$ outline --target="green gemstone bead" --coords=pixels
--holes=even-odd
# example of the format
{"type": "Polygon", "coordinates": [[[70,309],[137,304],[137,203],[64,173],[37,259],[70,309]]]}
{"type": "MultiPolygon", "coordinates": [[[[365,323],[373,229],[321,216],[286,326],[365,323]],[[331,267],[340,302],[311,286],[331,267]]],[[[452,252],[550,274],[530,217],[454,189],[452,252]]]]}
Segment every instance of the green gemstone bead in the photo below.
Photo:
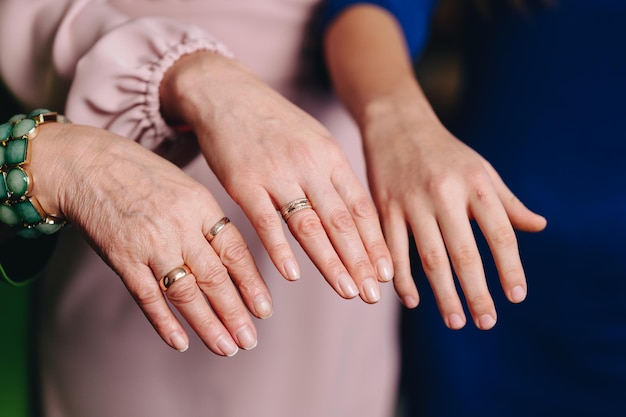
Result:
{"type": "Polygon", "coordinates": [[[42,234],[44,234],[48,235],[53,234],[60,230],[63,226],[63,224],[51,223],[44,222],[34,227],[42,234]]]}
{"type": "Polygon", "coordinates": [[[23,137],[27,137],[31,132],[35,130],[37,126],[35,121],[31,119],[23,119],[18,121],[13,128],[11,135],[14,139],[18,139],[23,137]]]}
{"type": "Polygon", "coordinates": [[[24,114],[16,114],[10,118],[8,122],[12,124],[14,124],[21,120],[26,118],[27,116],[24,114]]]}
{"type": "Polygon", "coordinates": [[[6,175],[6,185],[9,191],[14,195],[21,197],[27,193],[30,182],[30,178],[27,172],[23,169],[18,167],[19,168],[13,168],[8,171],[6,175]]]}
{"type": "Polygon", "coordinates": [[[16,139],[8,142],[7,143],[5,154],[5,163],[8,165],[18,165],[23,163],[27,160],[28,144],[28,139],[16,139]]]}
{"type": "Polygon", "coordinates": [[[0,141],[4,142],[10,138],[13,127],[13,124],[9,123],[4,123],[0,125],[0,141]]]}
{"type": "Polygon", "coordinates": [[[5,162],[6,146],[1,144],[0,144],[0,167],[5,164],[5,162]]]}
{"type": "Polygon", "coordinates": [[[13,208],[23,221],[27,224],[34,224],[42,222],[44,220],[43,216],[39,213],[33,204],[29,200],[25,200],[20,202],[13,205],[13,208]]]}
{"type": "Polygon", "coordinates": [[[51,111],[47,109],[43,108],[39,108],[32,111],[26,116],[29,118],[34,118],[39,115],[42,114],[51,113],[51,111]]]}
{"type": "Polygon", "coordinates": [[[18,229],[15,232],[17,235],[23,238],[36,238],[40,236],[41,234],[36,228],[32,227],[28,228],[24,228],[18,229]]]}
{"type": "Polygon", "coordinates": [[[14,226],[20,223],[20,216],[14,211],[12,207],[4,204],[0,204],[0,222],[1,222],[10,226],[14,226]]]}
{"type": "Polygon", "coordinates": [[[7,200],[9,196],[8,193],[5,176],[6,175],[4,172],[0,174],[0,200],[4,201],[7,200]]]}

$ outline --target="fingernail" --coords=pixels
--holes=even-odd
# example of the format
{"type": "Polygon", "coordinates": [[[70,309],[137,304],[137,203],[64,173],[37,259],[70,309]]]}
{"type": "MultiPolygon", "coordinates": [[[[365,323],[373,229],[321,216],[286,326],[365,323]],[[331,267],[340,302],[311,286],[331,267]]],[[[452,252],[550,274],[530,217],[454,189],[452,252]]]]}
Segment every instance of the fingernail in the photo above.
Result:
{"type": "Polygon", "coordinates": [[[339,277],[338,281],[338,285],[343,294],[347,298],[352,298],[356,297],[359,293],[358,289],[350,276],[344,273],[339,277]]]}
{"type": "Polygon", "coordinates": [[[254,300],[255,309],[259,317],[265,319],[271,317],[273,312],[271,303],[269,299],[263,294],[257,296],[254,300]]]}
{"type": "Polygon", "coordinates": [[[371,278],[367,278],[363,283],[363,288],[365,292],[365,296],[368,301],[372,303],[378,302],[381,296],[380,294],[380,290],[375,280],[371,278]]]}
{"type": "Polygon", "coordinates": [[[228,336],[223,335],[218,338],[217,342],[217,346],[220,351],[227,356],[230,357],[234,356],[238,352],[238,348],[232,339],[228,336]]]}
{"type": "Polygon", "coordinates": [[[180,352],[184,352],[188,349],[189,345],[181,333],[177,332],[174,332],[170,337],[170,341],[174,348],[180,352]]]}
{"type": "Polygon", "coordinates": [[[526,297],[526,290],[521,286],[517,286],[512,289],[511,294],[511,298],[513,302],[518,303],[523,301],[526,297]]]}
{"type": "Polygon", "coordinates": [[[450,314],[448,318],[449,322],[449,327],[452,329],[460,329],[465,326],[465,321],[459,314],[453,313],[455,314],[450,314]]]}
{"type": "Polygon", "coordinates": [[[483,330],[487,330],[492,328],[495,325],[496,321],[492,316],[488,314],[485,314],[479,317],[479,328],[483,330]]]}
{"type": "Polygon", "coordinates": [[[390,281],[393,277],[392,267],[390,263],[385,259],[382,259],[378,261],[377,266],[377,272],[380,278],[385,282],[390,281]]]}
{"type": "Polygon", "coordinates": [[[237,338],[241,347],[246,350],[253,349],[257,344],[257,339],[253,332],[248,326],[243,326],[237,333],[237,338]]]}
{"type": "Polygon", "coordinates": [[[293,259],[288,259],[284,262],[283,266],[288,279],[294,281],[294,280],[298,280],[300,277],[300,272],[296,263],[293,259]]]}
{"type": "Polygon", "coordinates": [[[404,298],[403,296],[403,301],[404,305],[408,308],[413,308],[417,307],[419,303],[414,297],[410,296],[405,296],[404,298]]]}

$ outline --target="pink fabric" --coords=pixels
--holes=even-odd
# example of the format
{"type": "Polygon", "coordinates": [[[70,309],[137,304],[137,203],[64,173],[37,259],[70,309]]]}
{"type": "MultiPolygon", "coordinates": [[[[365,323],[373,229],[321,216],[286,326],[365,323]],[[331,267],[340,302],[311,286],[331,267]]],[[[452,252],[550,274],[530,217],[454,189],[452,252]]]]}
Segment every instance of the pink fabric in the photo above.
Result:
{"type": "MultiPolygon", "coordinates": [[[[190,349],[182,355],[163,344],[117,278],[73,230],[65,230],[45,280],[42,303],[41,360],[45,408],[49,417],[173,416],[266,417],[382,417],[392,415],[397,377],[396,326],[397,301],[390,284],[383,286],[383,301],[376,305],[342,300],[332,291],[302,251],[296,251],[303,273],[299,283],[287,283],[275,270],[243,213],[224,191],[202,157],[195,158],[184,170],[212,190],[226,213],[243,233],[274,296],[275,312],[270,320],[258,321],[259,345],[254,351],[240,352],[233,358],[221,358],[212,354],[193,336],[190,349]]],[[[260,77],[326,125],[346,151],[355,170],[365,184],[365,171],[358,130],[334,95],[319,86],[312,74],[315,63],[310,36],[312,19],[319,5],[317,0],[136,0],[130,1],[4,0],[0,6],[0,67],[3,79],[28,107],[55,106],[67,100],[66,112],[74,121],[108,128],[153,148],[173,134],[159,116],[157,90],[162,75],[179,55],[199,49],[214,49],[226,54],[231,51],[260,77]]]]}

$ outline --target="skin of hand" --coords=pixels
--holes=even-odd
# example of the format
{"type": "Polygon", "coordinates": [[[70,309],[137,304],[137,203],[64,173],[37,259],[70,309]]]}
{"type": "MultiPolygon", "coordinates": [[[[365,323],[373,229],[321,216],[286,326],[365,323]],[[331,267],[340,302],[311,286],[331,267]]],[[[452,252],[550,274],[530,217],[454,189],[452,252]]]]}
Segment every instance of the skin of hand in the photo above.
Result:
{"type": "Polygon", "coordinates": [[[429,280],[445,324],[452,329],[462,328],[467,320],[454,284],[451,264],[460,283],[475,325],[481,329],[488,330],[496,324],[496,310],[487,285],[482,263],[469,221],[475,220],[486,238],[495,261],[504,292],[511,302],[522,302],[527,292],[526,281],[518,250],[514,228],[525,231],[541,231],[546,225],[545,219],[527,209],[510,191],[487,161],[448,132],[440,123],[423,94],[415,77],[399,25],[389,12],[375,6],[361,5],[350,8],[334,21],[326,34],[325,48],[328,65],[336,89],[359,124],[362,133],[372,194],[382,217],[383,229],[394,260],[396,290],[405,305],[411,308],[417,306],[419,297],[410,269],[408,227],[412,231],[424,270],[429,280]]]}
{"type": "Polygon", "coordinates": [[[258,318],[268,318],[272,312],[271,296],[240,233],[234,225],[229,224],[209,243],[206,237],[213,225],[223,216],[223,212],[208,190],[173,164],[134,142],[103,130],[74,124],[49,123],[39,126],[40,131],[32,143],[30,169],[33,180],[33,193],[48,213],[62,215],[81,232],[99,254],[120,277],[155,329],[167,344],[180,351],[186,350],[189,343],[188,335],[167,304],[165,295],[211,351],[219,355],[232,356],[241,348],[250,349],[257,344],[256,329],[248,310],[258,318]],[[191,274],[174,283],[164,294],[157,281],[173,269],[184,264],[190,268],[191,274]]]}
{"type": "Polygon", "coordinates": [[[294,214],[288,221],[288,227],[328,282],[340,296],[350,299],[359,295],[366,302],[375,304],[381,297],[379,282],[393,279],[392,259],[384,239],[377,212],[370,196],[354,174],[343,152],[326,129],[311,117],[261,81],[237,61],[209,52],[198,52],[181,58],[166,74],[161,84],[161,112],[170,122],[187,124],[194,130],[205,158],[232,198],[241,206],[258,234],[276,267],[285,278],[294,280],[300,277],[299,268],[285,235],[278,209],[292,200],[306,196],[312,203],[314,210],[303,210],[294,214]]]}

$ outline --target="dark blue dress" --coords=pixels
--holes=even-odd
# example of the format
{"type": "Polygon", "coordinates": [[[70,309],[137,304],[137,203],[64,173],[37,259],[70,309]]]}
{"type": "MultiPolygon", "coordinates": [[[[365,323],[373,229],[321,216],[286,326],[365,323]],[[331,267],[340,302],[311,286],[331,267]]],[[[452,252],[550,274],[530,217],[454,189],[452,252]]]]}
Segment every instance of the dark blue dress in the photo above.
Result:
{"type": "Polygon", "coordinates": [[[556,8],[532,7],[529,16],[498,7],[490,20],[478,20],[466,32],[467,84],[458,122],[451,126],[451,131],[491,161],[508,185],[527,206],[548,218],[548,229],[538,234],[519,234],[520,249],[527,276],[529,292],[526,302],[514,306],[505,300],[488,252],[483,244],[484,259],[498,312],[498,324],[492,331],[478,331],[470,324],[460,331],[445,329],[431,293],[415,257],[415,273],[423,299],[415,311],[405,311],[403,322],[403,391],[409,417],[440,416],[484,417],[549,416],[626,416],[626,0],[562,0],[556,8]]]}

